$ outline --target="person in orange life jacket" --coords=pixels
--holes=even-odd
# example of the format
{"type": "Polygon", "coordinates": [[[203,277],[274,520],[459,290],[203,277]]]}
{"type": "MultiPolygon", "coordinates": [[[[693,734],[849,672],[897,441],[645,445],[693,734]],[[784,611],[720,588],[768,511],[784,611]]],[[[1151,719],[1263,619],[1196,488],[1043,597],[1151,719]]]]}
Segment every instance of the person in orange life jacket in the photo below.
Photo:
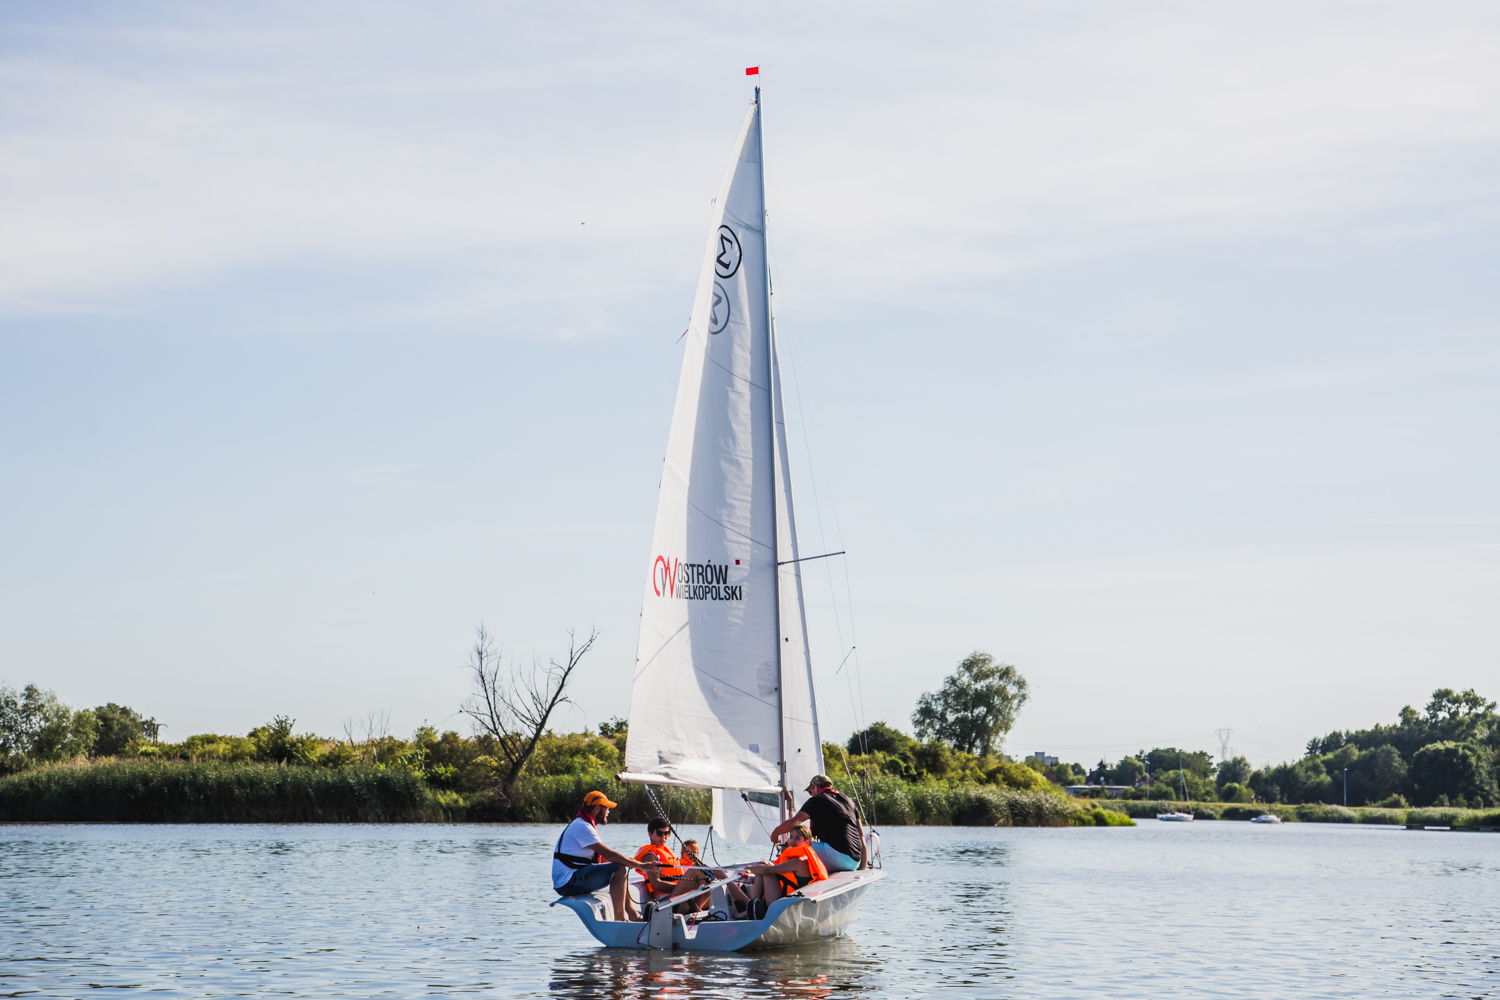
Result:
{"type": "Polygon", "coordinates": [[[652,896],[665,896],[674,893],[683,874],[679,859],[666,844],[671,828],[669,822],[665,818],[657,817],[648,822],[647,827],[649,842],[636,852],[635,861],[648,861],[654,859],[660,867],[656,872],[644,871],[646,889],[652,896]]]}
{"type": "Polygon", "coordinates": [[[617,806],[598,790],[587,793],[577,816],[561,834],[554,851],[553,874],[554,889],[561,896],[574,896],[592,893],[609,885],[614,919],[638,921],[640,916],[629,896],[627,881],[629,869],[642,870],[659,866],[657,861],[641,862],[630,858],[605,845],[597,827],[608,822],[609,810],[617,806]]]}
{"type": "Polygon", "coordinates": [[[811,835],[805,824],[793,825],[788,834],[788,845],[774,863],[760,863],[749,866],[746,870],[755,880],[749,892],[748,914],[753,919],[762,919],[767,905],[814,882],[828,879],[828,872],[818,855],[811,847],[811,835]]]}
{"type": "MultiPolygon", "coordinates": [[[[661,864],[660,874],[646,873],[645,892],[658,901],[691,893],[707,884],[709,880],[708,872],[700,870],[685,870],[686,866],[702,864],[695,853],[689,854],[690,849],[695,850],[698,844],[692,840],[684,842],[684,853],[680,858],[672,853],[665,843],[672,829],[667,821],[658,817],[648,824],[648,834],[653,842],[640,848],[636,855],[637,861],[655,857],[661,864]]],[[[709,907],[709,898],[706,894],[675,906],[676,912],[689,913],[709,907]]],[[[716,877],[723,877],[728,873],[716,872],[716,877]]]]}
{"type": "Polygon", "coordinates": [[[829,872],[851,871],[866,867],[864,859],[864,831],[855,806],[847,796],[833,788],[830,778],[818,773],[811,779],[806,791],[809,797],[794,815],[771,831],[772,840],[778,840],[798,824],[809,824],[812,831],[819,839],[810,845],[820,858],[829,872]]]}

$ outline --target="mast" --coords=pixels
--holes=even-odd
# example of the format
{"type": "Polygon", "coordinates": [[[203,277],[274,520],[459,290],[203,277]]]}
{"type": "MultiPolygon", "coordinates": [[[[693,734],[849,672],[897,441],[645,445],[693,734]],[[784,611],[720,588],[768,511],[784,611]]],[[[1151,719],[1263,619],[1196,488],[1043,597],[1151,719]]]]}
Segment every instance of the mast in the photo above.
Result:
{"type": "Polygon", "coordinates": [[[659,493],[632,689],[631,726],[638,731],[628,747],[620,780],[741,792],[714,795],[714,829],[733,841],[756,842],[786,814],[786,795],[823,767],[816,718],[790,486],[782,386],[777,362],[771,275],[765,247],[766,204],[759,88],[744,114],[711,219],[682,365],[659,493]],[[783,565],[792,571],[787,581],[778,577],[783,565]],[[794,630],[802,646],[789,646],[794,630]]]}
{"type": "MultiPolygon", "coordinates": [[[[776,429],[776,396],[779,380],[774,362],[775,351],[773,290],[769,270],[768,213],[766,209],[765,188],[764,124],[761,103],[761,89],[757,84],[755,91],[762,216],[761,220],[763,239],[766,249],[762,257],[763,282],[767,292],[767,355],[772,376],[769,380],[768,403],[768,422],[771,442],[773,491],[779,460],[776,429]]],[[[784,648],[787,637],[783,636],[780,595],[780,548],[773,543],[773,560],[776,564],[773,576],[773,603],[776,613],[777,682],[779,795],[778,809],[782,822],[789,818],[786,802],[787,789],[786,778],[787,773],[784,692],[784,648]]],[[[774,501],[771,509],[773,538],[779,543],[779,527],[774,501]]]]}

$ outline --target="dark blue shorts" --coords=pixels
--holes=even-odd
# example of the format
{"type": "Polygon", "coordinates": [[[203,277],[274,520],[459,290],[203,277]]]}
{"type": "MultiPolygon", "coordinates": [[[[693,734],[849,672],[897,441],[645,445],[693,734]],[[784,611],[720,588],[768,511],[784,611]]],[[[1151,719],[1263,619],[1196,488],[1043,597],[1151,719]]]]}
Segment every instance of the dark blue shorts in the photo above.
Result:
{"type": "Polygon", "coordinates": [[[561,887],[556,887],[557,893],[562,896],[576,896],[591,893],[608,886],[621,866],[617,863],[601,863],[574,870],[570,880],[561,887]]]}

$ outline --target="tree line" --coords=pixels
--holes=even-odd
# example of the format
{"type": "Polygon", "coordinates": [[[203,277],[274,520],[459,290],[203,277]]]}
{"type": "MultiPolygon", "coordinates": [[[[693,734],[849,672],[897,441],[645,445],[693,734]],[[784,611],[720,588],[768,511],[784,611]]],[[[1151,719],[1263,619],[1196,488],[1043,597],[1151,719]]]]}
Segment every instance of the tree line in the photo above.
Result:
{"type": "Polygon", "coordinates": [[[1180,798],[1183,785],[1194,800],[1364,806],[1480,808],[1500,804],[1500,716],[1495,715],[1496,704],[1470,689],[1459,692],[1441,687],[1435,691],[1422,712],[1405,705],[1393,724],[1377,724],[1367,729],[1332,732],[1309,740],[1303,758],[1257,769],[1242,755],[1215,763],[1209,754],[1162,748],[1130,755],[1111,765],[1102,759],[1085,779],[1093,783],[1137,786],[1125,794],[1128,798],[1180,798]]]}
{"type": "MultiPolygon", "coordinates": [[[[937,690],[921,695],[910,721],[915,737],[880,721],[824,748],[825,768],[834,779],[856,786],[881,778],[910,783],[972,784],[1057,793],[1082,784],[1128,786],[1124,798],[1198,801],[1342,804],[1354,805],[1483,807],[1500,802],[1500,721],[1495,704],[1471,690],[1438,689],[1421,713],[1407,705],[1394,723],[1313,738],[1303,759],[1256,769],[1243,755],[1216,762],[1209,753],[1160,746],[1086,769],[1080,764],[1008,757],[1002,746],[1028,696],[1028,683],[1016,668],[977,650],[963,659],[937,690]]],[[[388,716],[371,713],[359,725],[348,723],[342,738],[295,732],[295,720],[281,715],[241,736],[207,733],[172,742],[161,739],[161,723],[116,703],[74,710],[32,684],[19,691],[0,686],[0,775],[59,761],[106,758],[241,762],[333,768],[357,766],[408,771],[438,790],[489,797],[502,814],[527,779],[614,774],[623,769],[629,726],[619,717],[578,733],[558,734],[550,727],[557,708],[568,702],[568,684],[598,635],[570,636],[567,657],[519,666],[501,656],[488,632],[480,625],[467,664],[472,690],[458,712],[469,721],[470,734],[422,725],[407,739],[388,733],[388,716]]]]}
{"type": "MultiPolygon", "coordinates": [[[[390,734],[387,714],[369,713],[364,720],[347,722],[342,738],[295,731],[295,719],[282,715],[241,735],[202,733],[174,742],[161,739],[161,725],[130,708],[113,704],[75,711],[32,684],[22,692],[0,687],[0,774],[77,759],[243,763],[330,768],[363,767],[403,770],[423,777],[433,788],[492,799],[501,813],[514,801],[525,780],[584,775],[612,775],[624,769],[628,722],[616,717],[583,732],[558,734],[549,725],[558,707],[568,702],[568,683],[598,634],[580,638],[571,633],[567,656],[522,666],[504,657],[488,631],[480,625],[466,661],[472,692],[458,710],[469,722],[470,734],[422,725],[407,739],[390,734]]],[[[1030,790],[1048,790],[1046,777],[1001,755],[999,748],[1027,697],[1027,683],[1015,668],[977,650],[962,661],[939,690],[923,695],[911,719],[919,740],[880,722],[850,737],[847,743],[824,743],[826,767],[833,777],[846,781],[891,776],[910,782],[970,783],[1030,790]]]]}

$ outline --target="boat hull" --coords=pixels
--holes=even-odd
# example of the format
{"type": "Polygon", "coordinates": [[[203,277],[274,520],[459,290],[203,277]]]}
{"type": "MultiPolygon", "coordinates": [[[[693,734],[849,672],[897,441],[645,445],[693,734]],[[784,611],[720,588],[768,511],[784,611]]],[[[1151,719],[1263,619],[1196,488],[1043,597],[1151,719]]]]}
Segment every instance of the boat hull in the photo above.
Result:
{"type": "MultiPolygon", "coordinates": [[[[885,875],[880,869],[862,871],[836,874],[814,894],[810,885],[799,895],[781,898],[769,906],[766,917],[758,921],[744,920],[704,921],[690,925],[680,916],[673,916],[670,948],[688,951],[727,952],[782,947],[838,937],[857,914],[860,901],[866,889],[885,875]]],[[[607,947],[652,948],[650,929],[646,923],[611,920],[612,908],[606,889],[595,893],[558,899],[553,905],[563,905],[574,911],[594,938],[607,947]]],[[[665,939],[660,937],[655,947],[665,947],[665,939]]]]}

